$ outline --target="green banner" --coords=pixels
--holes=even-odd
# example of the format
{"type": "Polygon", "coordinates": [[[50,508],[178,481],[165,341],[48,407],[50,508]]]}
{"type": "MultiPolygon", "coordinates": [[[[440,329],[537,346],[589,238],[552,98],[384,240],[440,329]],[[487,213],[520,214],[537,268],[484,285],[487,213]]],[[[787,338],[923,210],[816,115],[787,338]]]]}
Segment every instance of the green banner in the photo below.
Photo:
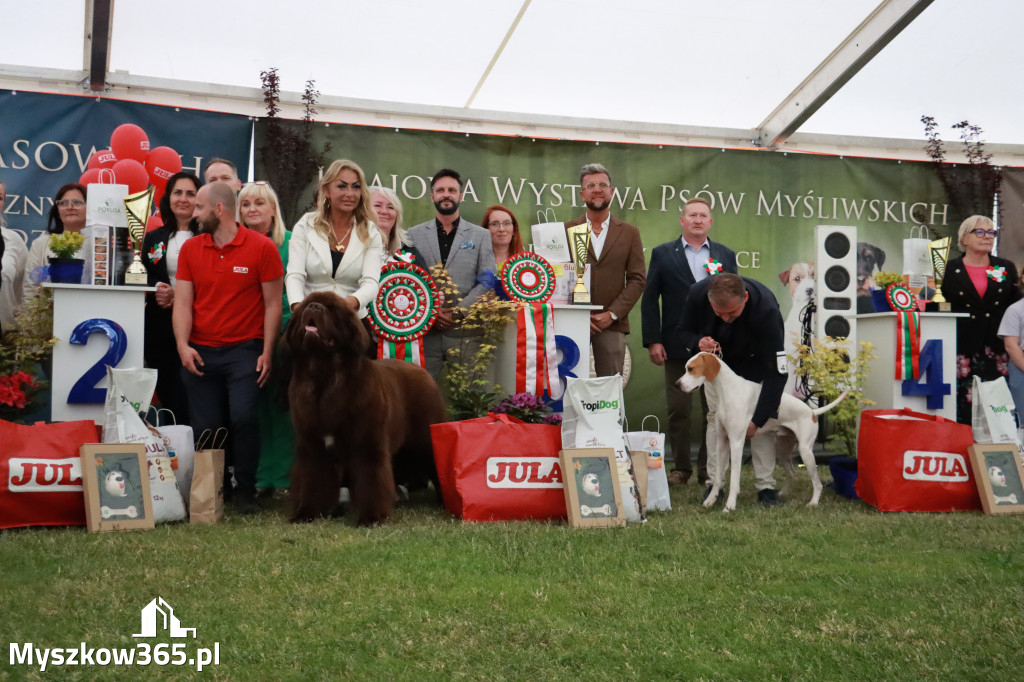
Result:
{"type": "MultiPolygon", "coordinates": [[[[858,227],[858,240],[873,243],[887,254],[884,269],[902,271],[902,242],[914,224],[926,224],[936,236],[954,235],[962,217],[954,214],[929,163],[813,154],[578,141],[341,125],[316,125],[313,136],[315,149],[331,143],[331,158],[350,158],[361,165],[372,183],[393,188],[402,200],[406,227],[431,218],[435,211],[429,200],[429,177],[442,166],[458,169],[467,185],[461,215],[478,224],[487,206],[499,203],[511,208],[520,222],[524,242],[530,242],[529,225],[538,222],[538,211],[551,208],[558,221],[582,215],[578,170],[584,163],[599,162],[608,168],[616,191],[611,212],[640,228],[647,254],[658,244],[680,237],[680,207],[691,197],[703,197],[711,203],[714,222],[710,237],[737,251],[741,273],[763,282],[775,292],[785,317],[792,302],[778,275],[796,262],[815,261],[815,225],[849,225],[858,227]]],[[[664,415],[663,370],[651,364],[641,342],[638,304],[632,312],[629,346],[632,357],[632,376],[625,391],[629,416],[637,425],[645,414],[664,415]]],[[[262,163],[266,125],[262,119],[256,125],[256,174],[278,184],[262,163]]],[[[311,167],[310,188],[318,171],[311,167]]],[[[303,205],[312,197],[308,187],[303,205]]]]}

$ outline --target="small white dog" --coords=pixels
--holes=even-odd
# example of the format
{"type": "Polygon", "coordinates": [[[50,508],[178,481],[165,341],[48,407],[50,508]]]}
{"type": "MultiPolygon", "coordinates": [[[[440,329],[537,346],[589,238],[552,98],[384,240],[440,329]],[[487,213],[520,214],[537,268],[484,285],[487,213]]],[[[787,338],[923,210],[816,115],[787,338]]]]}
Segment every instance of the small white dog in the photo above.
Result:
{"type": "MultiPolygon", "coordinates": [[[[786,285],[792,298],[792,303],[784,324],[785,338],[785,349],[788,356],[797,356],[796,347],[801,340],[803,331],[800,317],[808,303],[815,299],[815,272],[813,263],[799,262],[794,264],[788,269],[779,274],[780,281],[786,285]]],[[[791,370],[784,392],[802,399],[806,397],[797,388],[797,377],[791,370]]],[[[811,323],[811,330],[815,329],[813,317],[811,323]]]]}
{"type": "MultiPolygon", "coordinates": [[[[725,511],[735,510],[739,490],[742,455],[747,429],[753,417],[760,391],[760,385],[739,376],[714,354],[700,352],[686,362],[686,373],[677,381],[680,388],[689,393],[702,385],[718,399],[715,422],[718,462],[715,480],[711,481],[712,489],[703,504],[706,508],[714,504],[722,488],[725,471],[731,465],[730,485],[725,511]]],[[[817,416],[830,410],[847,397],[845,392],[833,402],[815,410],[791,395],[783,394],[778,419],[770,419],[758,432],[777,432],[777,452],[784,453],[777,461],[786,472],[783,495],[796,477],[791,454],[794,443],[811,478],[813,493],[808,506],[812,507],[818,504],[822,487],[812,449],[818,430],[817,416]]]]}

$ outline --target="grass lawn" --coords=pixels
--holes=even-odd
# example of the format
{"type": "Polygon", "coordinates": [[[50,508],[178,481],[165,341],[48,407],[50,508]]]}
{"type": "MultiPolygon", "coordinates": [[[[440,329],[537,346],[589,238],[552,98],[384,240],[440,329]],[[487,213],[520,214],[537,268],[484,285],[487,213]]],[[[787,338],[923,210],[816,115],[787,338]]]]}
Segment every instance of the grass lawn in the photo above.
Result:
{"type": "Polygon", "coordinates": [[[0,661],[0,679],[60,679],[385,680],[989,680],[1019,678],[1024,660],[1024,517],[980,514],[884,514],[825,490],[819,509],[805,509],[810,484],[802,477],[787,505],[772,510],[757,506],[748,468],[736,513],[699,508],[700,486],[673,488],[673,512],[652,513],[646,526],[578,531],[553,523],[462,524],[424,498],[400,507],[388,526],[356,530],[346,518],[293,527],[280,506],[248,518],[230,516],[217,526],[174,525],[117,534],[88,534],[83,528],[0,531],[0,630],[5,647],[32,642],[38,647],[132,647],[139,642],[187,642],[188,653],[220,643],[220,663],[199,673],[188,666],[35,668],[12,664],[7,650],[0,661]],[[196,640],[138,640],[140,609],[158,595],[169,603],[184,627],[197,628],[196,640]]]}

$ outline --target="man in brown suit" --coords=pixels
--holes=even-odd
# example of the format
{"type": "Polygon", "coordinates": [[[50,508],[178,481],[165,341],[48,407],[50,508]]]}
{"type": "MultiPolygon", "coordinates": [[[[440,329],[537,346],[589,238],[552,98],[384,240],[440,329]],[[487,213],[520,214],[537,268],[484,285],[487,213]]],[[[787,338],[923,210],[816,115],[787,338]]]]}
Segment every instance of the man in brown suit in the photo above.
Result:
{"type": "Polygon", "coordinates": [[[639,229],[610,215],[610,205],[614,192],[608,171],[601,164],[586,164],[580,171],[580,195],[586,207],[586,214],[564,224],[567,228],[589,222],[592,231],[588,260],[591,270],[591,304],[602,306],[602,311],[593,311],[591,315],[591,339],[597,376],[609,376],[622,373],[625,356],[625,335],[629,333],[628,315],[643,293],[646,280],[646,269],[639,229]]]}

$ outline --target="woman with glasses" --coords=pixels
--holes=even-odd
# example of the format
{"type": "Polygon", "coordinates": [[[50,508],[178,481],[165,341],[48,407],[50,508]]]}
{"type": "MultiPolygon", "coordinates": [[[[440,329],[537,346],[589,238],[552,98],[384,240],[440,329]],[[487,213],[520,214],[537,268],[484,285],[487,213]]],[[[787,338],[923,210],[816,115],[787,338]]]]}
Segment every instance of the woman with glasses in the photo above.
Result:
{"type": "MultiPolygon", "coordinates": [[[[282,409],[275,391],[264,390],[261,394],[259,406],[261,453],[256,480],[256,488],[268,490],[289,488],[294,446],[294,433],[288,412],[282,409]]],[[[256,181],[243,186],[239,194],[239,221],[245,227],[269,238],[277,247],[283,263],[287,268],[291,233],[286,229],[278,195],[267,181],[256,181]]],[[[282,330],[292,314],[285,296],[282,307],[283,315],[282,330]]],[[[278,390],[287,390],[286,385],[278,390]]]]}
{"type": "Polygon", "coordinates": [[[305,214],[295,225],[290,243],[285,285],[288,303],[292,309],[311,293],[324,290],[336,292],[365,321],[369,306],[377,294],[384,246],[380,231],[372,221],[374,213],[370,203],[370,193],[363,170],[352,160],[337,160],[330,165],[319,183],[316,211],[305,214]]]}
{"type": "Polygon", "coordinates": [[[958,245],[964,255],[947,262],[941,286],[942,295],[952,304],[953,312],[968,313],[969,317],[957,318],[957,422],[971,424],[972,414],[969,394],[975,374],[983,380],[992,380],[1008,374],[1008,361],[1003,342],[998,335],[999,324],[1007,308],[1020,297],[1018,290],[1018,274],[1013,262],[991,255],[998,233],[989,217],[974,215],[963,221],[958,232],[958,245]]]}
{"type": "Polygon", "coordinates": [[[157,290],[147,293],[145,313],[144,354],[146,367],[158,369],[157,392],[161,407],[172,410],[178,424],[189,424],[189,414],[186,396],[181,380],[181,363],[173,333],[172,320],[178,256],[185,241],[200,231],[193,217],[198,190],[202,184],[198,177],[188,172],[177,172],[168,179],[158,207],[162,225],[146,233],[141,248],[142,261],[147,271],[147,284],[157,290]]]}
{"type": "Polygon", "coordinates": [[[49,249],[50,236],[68,231],[81,233],[84,228],[86,220],[86,187],[77,183],[70,183],[63,186],[58,190],[48,217],[47,233],[40,236],[33,242],[30,248],[25,271],[30,284],[35,285],[45,281],[47,276],[41,269],[48,265],[48,258],[55,255],[49,249]]]}
{"type": "Polygon", "coordinates": [[[519,230],[518,223],[513,213],[507,208],[501,205],[494,205],[486,209],[483,219],[483,225],[491,232],[492,244],[496,265],[499,271],[504,263],[512,256],[525,251],[519,230]]]}

